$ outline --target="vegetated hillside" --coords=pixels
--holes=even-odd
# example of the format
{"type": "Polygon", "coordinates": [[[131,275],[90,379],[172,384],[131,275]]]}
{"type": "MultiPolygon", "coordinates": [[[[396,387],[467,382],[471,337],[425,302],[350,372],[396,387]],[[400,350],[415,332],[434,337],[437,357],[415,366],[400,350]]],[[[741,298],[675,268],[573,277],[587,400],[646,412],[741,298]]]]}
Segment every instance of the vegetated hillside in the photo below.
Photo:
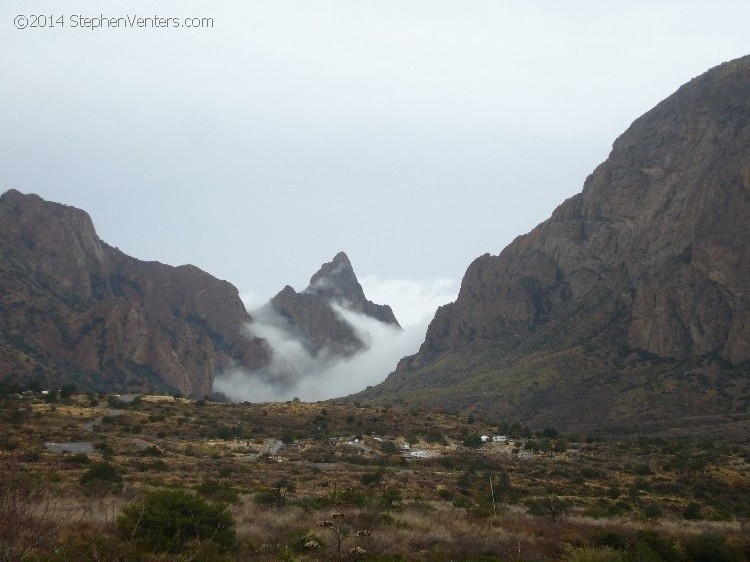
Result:
{"type": "Polygon", "coordinates": [[[559,434],[553,427],[533,432],[519,424],[491,423],[478,417],[344,403],[224,404],[163,396],[126,397],[4,391],[0,383],[0,513],[7,524],[0,528],[0,551],[5,559],[141,561],[188,560],[282,560],[535,561],[741,561],[749,559],[750,448],[746,431],[740,444],[726,437],[696,440],[670,437],[593,439],[559,434]],[[207,514],[224,514],[207,526],[207,514]]]}
{"type": "Polygon", "coordinates": [[[90,218],[84,211],[11,190],[0,197],[0,378],[25,382],[36,381],[43,386],[74,382],[80,387],[112,391],[143,390],[166,390],[201,396],[210,393],[216,370],[236,364],[252,370],[268,362],[268,352],[263,342],[242,336],[243,325],[251,320],[241,301],[236,288],[192,266],[173,267],[156,262],[141,262],[102,242],[97,236],[90,218]]]}
{"type": "Polygon", "coordinates": [[[567,429],[581,428],[632,429],[646,425],[686,425],[718,423],[716,417],[750,415],[750,56],[714,68],[690,82],[636,121],[614,144],[608,159],[587,178],[582,192],[561,204],[547,221],[517,239],[496,256],[480,256],[467,269],[457,301],[438,310],[418,353],[401,361],[396,371],[382,384],[359,395],[359,399],[478,412],[537,425],[550,424],[567,429]]]}
{"type": "Polygon", "coordinates": [[[389,305],[377,305],[368,300],[355,274],[348,256],[343,252],[339,252],[331,262],[323,264],[318,272],[313,275],[307,288],[298,294],[292,287],[287,286],[270,300],[268,306],[285,321],[284,328],[296,336],[313,355],[323,350],[335,355],[348,357],[361,350],[365,345],[350,324],[340,317],[331,305],[336,305],[348,310],[396,327],[400,327],[389,305]]]}

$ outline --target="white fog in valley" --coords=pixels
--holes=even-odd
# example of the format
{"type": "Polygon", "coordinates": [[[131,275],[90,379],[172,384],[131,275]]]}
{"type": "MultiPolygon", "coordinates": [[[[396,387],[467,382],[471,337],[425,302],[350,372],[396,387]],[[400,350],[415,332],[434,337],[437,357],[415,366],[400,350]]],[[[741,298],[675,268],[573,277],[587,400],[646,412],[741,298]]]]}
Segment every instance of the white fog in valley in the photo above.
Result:
{"type": "Polygon", "coordinates": [[[399,329],[336,305],[332,306],[337,315],[352,327],[357,336],[365,345],[364,349],[349,358],[334,357],[324,352],[312,354],[280,315],[267,306],[257,307],[259,300],[255,295],[245,296],[245,302],[252,311],[253,323],[247,326],[248,336],[265,338],[274,353],[271,365],[261,370],[251,372],[235,369],[218,374],[214,383],[214,391],[223,393],[233,401],[265,402],[290,400],[296,397],[306,401],[314,401],[345,396],[382,382],[395,368],[400,359],[417,351],[424,338],[428,324],[438,306],[454,301],[457,290],[457,281],[445,278],[416,281],[407,279],[382,279],[368,274],[361,282],[366,295],[375,302],[390,304],[403,329],[399,329]]]}

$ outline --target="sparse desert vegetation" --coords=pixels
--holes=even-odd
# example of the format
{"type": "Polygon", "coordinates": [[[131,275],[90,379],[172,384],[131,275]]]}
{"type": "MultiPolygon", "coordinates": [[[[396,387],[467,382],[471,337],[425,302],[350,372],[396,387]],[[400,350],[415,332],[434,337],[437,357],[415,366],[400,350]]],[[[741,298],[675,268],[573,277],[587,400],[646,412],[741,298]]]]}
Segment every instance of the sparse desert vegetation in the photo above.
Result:
{"type": "Polygon", "coordinates": [[[607,438],[560,434],[553,428],[526,428],[523,424],[423,411],[343,403],[227,404],[165,396],[100,396],[77,394],[69,389],[61,395],[5,392],[1,406],[0,551],[1,560],[450,560],[691,561],[714,560],[741,561],[750,558],[747,520],[750,515],[750,449],[747,442],[652,436],[607,438]]]}

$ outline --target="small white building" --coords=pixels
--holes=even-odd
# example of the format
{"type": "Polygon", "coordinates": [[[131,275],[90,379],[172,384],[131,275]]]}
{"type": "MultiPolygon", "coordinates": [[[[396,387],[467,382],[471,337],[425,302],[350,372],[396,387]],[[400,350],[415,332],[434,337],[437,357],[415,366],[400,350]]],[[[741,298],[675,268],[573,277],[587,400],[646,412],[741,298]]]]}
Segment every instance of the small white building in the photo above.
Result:
{"type": "Polygon", "coordinates": [[[486,435],[482,435],[480,438],[482,442],[482,443],[486,443],[489,441],[490,437],[486,435]]]}
{"type": "Polygon", "coordinates": [[[492,441],[496,443],[507,443],[508,439],[508,437],[504,435],[497,435],[492,437],[492,441]]]}
{"type": "Polygon", "coordinates": [[[427,451],[423,450],[414,450],[409,453],[410,458],[427,458],[429,457],[429,453],[427,451]]]}

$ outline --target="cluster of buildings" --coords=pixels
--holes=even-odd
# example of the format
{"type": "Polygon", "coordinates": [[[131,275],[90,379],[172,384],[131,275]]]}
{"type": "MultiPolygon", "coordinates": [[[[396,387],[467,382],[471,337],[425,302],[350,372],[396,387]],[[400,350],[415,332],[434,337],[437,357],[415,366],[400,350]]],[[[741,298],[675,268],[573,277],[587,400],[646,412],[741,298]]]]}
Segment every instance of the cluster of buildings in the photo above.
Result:
{"type": "Polygon", "coordinates": [[[506,444],[508,441],[508,437],[504,435],[497,435],[493,436],[483,435],[480,438],[483,443],[491,442],[495,443],[506,444]]]}

